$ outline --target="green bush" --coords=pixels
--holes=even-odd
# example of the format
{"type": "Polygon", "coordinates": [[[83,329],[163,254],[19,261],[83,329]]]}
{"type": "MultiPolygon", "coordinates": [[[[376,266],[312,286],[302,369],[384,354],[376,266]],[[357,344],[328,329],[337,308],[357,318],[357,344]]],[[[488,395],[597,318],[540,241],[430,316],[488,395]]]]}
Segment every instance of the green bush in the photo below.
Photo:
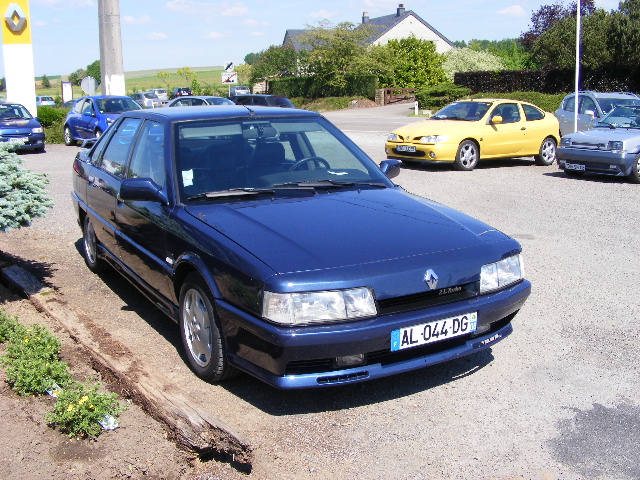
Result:
{"type": "Polygon", "coordinates": [[[420,108],[423,109],[439,110],[450,103],[461,98],[468,96],[471,90],[465,87],[461,87],[452,83],[443,83],[435,86],[422,89],[416,91],[415,96],[420,108]]]}
{"type": "Polygon", "coordinates": [[[40,124],[44,127],[50,127],[57,123],[60,123],[64,121],[68,112],[67,110],[50,106],[41,106],[37,108],[37,117],[39,118],[40,124]]]}
{"type": "Polygon", "coordinates": [[[3,308],[0,312],[0,343],[6,342],[11,334],[18,328],[19,324],[17,317],[6,314],[5,310],[3,308]]]}

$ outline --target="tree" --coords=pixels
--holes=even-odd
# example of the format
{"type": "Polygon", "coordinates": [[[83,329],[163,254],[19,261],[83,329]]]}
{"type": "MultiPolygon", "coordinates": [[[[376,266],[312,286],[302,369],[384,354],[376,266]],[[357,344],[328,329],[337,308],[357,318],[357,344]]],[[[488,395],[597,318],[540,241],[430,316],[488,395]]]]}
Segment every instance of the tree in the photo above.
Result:
{"type": "Polygon", "coordinates": [[[44,88],[50,88],[51,86],[50,82],[46,74],[43,74],[41,78],[41,87],[44,88]]]}
{"type": "Polygon", "coordinates": [[[334,27],[326,20],[321,22],[315,27],[311,27],[309,31],[299,37],[300,42],[308,47],[308,54],[305,59],[306,67],[303,71],[311,73],[319,77],[329,86],[344,87],[347,83],[347,77],[372,72],[371,58],[367,58],[368,54],[367,40],[371,37],[374,31],[370,25],[361,25],[357,26],[349,22],[340,23],[334,27]]]}
{"type": "Polygon", "coordinates": [[[86,70],[80,68],[74,72],[70,73],[68,77],[69,81],[74,85],[79,86],[81,82],[87,75],[87,74],[86,70]]]}
{"type": "Polygon", "coordinates": [[[298,56],[294,48],[289,46],[270,46],[269,48],[257,54],[257,58],[251,66],[251,83],[255,83],[269,78],[278,77],[285,77],[294,75],[298,69],[298,56]]]}
{"type": "Polygon", "coordinates": [[[452,49],[444,53],[445,59],[443,66],[447,79],[453,81],[455,73],[459,72],[474,71],[499,71],[505,68],[503,61],[498,57],[486,51],[475,51],[468,47],[460,49],[452,49]]]}
{"type": "Polygon", "coordinates": [[[34,218],[44,216],[47,210],[53,206],[53,202],[48,198],[45,186],[48,182],[42,174],[36,174],[24,169],[19,166],[23,161],[21,157],[16,154],[8,143],[1,143],[0,148],[0,231],[7,231],[13,228],[28,226],[34,218]]]}
{"type": "Polygon", "coordinates": [[[519,70],[533,68],[532,56],[523,46],[519,39],[505,39],[496,41],[482,40],[473,39],[467,46],[464,41],[460,48],[468,46],[471,50],[478,51],[486,51],[498,57],[500,57],[504,64],[504,68],[510,70],[519,70]]]}
{"type": "MultiPolygon", "coordinates": [[[[554,4],[541,6],[532,16],[531,21],[532,25],[530,29],[522,34],[519,39],[521,43],[527,51],[532,52],[535,43],[541,35],[562,20],[571,16],[575,17],[577,3],[574,2],[566,6],[558,0],[554,4]]],[[[581,15],[585,16],[595,11],[595,0],[581,0],[581,15]]]]}
{"type": "Polygon", "coordinates": [[[260,53],[248,53],[244,58],[244,62],[248,65],[252,65],[258,61],[260,57],[260,53]]]}
{"type": "Polygon", "coordinates": [[[156,73],[156,77],[161,80],[164,84],[166,89],[168,90],[169,89],[168,78],[169,80],[171,74],[165,71],[159,71],[156,73]]]}
{"type": "Polygon", "coordinates": [[[86,73],[87,76],[90,76],[97,80],[97,82],[101,82],[101,67],[100,62],[101,61],[97,60],[87,66],[86,73]]]}
{"type": "Polygon", "coordinates": [[[379,77],[380,87],[396,87],[403,88],[432,86],[445,80],[445,74],[442,68],[444,61],[444,56],[437,53],[433,42],[418,39],[413,36],[408,38],[392,40],[385,45],[372,48],[373,56],[380,60],[379,65],[385,65],[389,67],[380,72],[379,77]]]}

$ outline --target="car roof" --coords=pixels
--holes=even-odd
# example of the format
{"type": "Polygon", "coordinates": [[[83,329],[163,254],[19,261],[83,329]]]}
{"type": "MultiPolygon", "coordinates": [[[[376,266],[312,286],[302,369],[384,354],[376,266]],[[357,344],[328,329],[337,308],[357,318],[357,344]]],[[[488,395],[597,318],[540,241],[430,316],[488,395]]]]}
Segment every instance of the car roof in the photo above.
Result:
{"type": "Polygon", "coordinates": [[[105,99],[124,98],[130,98],[129,96],[123,95],[87,95],[89,96],[82,97],[82,98],[101,99],[105,99]]]}
{"type": "Polygon", "coordinates": [[[177,108],[167,108],[129,111],[123,113],[121,117],[127,117],[131,116],[159,120],[177,121],[198,120],[221,119],[262,117],[266,116],[273,117],[322,117],[318,113],[307,110],[297,109],[285,109],[278,107],[248,106],[230,106],[223,108],[203,108],[200,106],[188,106],[177,108]]]}

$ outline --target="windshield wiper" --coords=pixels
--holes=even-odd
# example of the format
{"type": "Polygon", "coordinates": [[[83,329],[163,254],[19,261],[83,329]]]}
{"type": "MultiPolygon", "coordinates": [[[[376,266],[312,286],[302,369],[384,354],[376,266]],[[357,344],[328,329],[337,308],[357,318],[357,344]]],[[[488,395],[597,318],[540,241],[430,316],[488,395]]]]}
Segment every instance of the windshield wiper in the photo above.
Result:
{"type": "Polygon", "coordinates": [[[380,188],[385,188],[388,186],[381,182],[365,182],[347,181],[325,180],[313,180],[311,181],[289,182],[282,184],[278,184],[274,185],[274,188],[288,188],[292,187],[313,188],[338,188],[353,187],[362,185],[380,188]]]}
{"type": "Polygon", "coordinates": [[[205,192],[190,196],[187,200],[209,199],[237,197],[247,196],[264,195],[271,195],[275,193],[275,190],[271,189],[240,188],[229,189],[217,191],[205,192]]]}

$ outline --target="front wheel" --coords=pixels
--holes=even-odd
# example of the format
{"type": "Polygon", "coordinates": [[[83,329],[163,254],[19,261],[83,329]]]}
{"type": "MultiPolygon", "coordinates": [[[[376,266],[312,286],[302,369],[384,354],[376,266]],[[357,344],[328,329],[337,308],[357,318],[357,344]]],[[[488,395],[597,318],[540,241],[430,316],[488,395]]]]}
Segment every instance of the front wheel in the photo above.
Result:
{"type": "Polygon", "coordinates": [[[459,146],[453,166],[454,169],[464,171],[469,171],[476,167],[479,159],[479,147],[473,140],[464,140],[459,146]]]}
{"type": "Polygon", "coordinates": [[[636,184],[640,184],[640,155],[638,155],[635,160],[635,162],[633,166],[632,171],[628,178],[631,182],[636,184]]]}
{"type": "Polygon", "coordinates": [[[69,126],[65,126],[64,129],[64,137],[65,145],[69,146],[73,146],[76,145],[76,141],[73,139],[71,131],[69,126]]]}
{"type": "Polygon", "coordinates": [[[551,137],[545,138],[540,147],[539,154],[535,156],[535,161],[537,165],[546,166],[552,165],[556,159],[556,149],[557,145],[555,139],[551,137]]]}
{"type": "Polygon", "coordinates": [[[179,320],[182,339],[189,363],[193,371],[202,379],[211,382],[217,382],[227,379],[235,373],[235,369],[229,365],[227,361],[219,324],[216,317],[208,287],[199,275],[191,272],[186,278],[181,288],[180,295],[180,307],[179,320]]]}
{"type": "Polygon", "coordinates": [[[106,266],[103,260],[98,257],[98,244],[97,239],[93,225],[88,216],[86,216],[83,225],[83,246],[85,263],[91,271],[97,274],[102,272],[105,270],[106,266]]]}

